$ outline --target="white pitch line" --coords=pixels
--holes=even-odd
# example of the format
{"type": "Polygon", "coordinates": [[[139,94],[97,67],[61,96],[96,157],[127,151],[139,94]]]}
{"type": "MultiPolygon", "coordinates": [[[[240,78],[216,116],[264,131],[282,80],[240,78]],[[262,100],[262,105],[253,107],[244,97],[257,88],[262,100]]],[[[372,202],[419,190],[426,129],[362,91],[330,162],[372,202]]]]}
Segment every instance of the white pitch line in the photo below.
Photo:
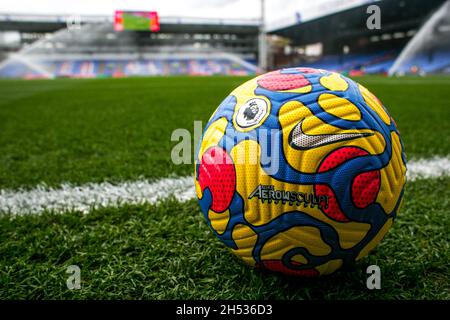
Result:
{"type": "Polygon", "coordinates": [[[179,178],[166,178],[153,182],[144,180],[114,184],[106,182],[100,183],[91,183],[80,186],[75,186],[68,184],[64,184],[56,189],[50,188],[43,186],[39,186],[31,190],[0,190],[0,212],[9,212],[15,214],[36,214],[44,212],[45,210],[55,212],[76,211],[87,213],[93,209],[104,207],[118,206],[126,204],[133,204],[156,203],[169,197],[172,196],[179,201],[185,201],[194,198],[195,192],[193,185],[193,177],[181,177],[179,178]]]}
{"type": "Polygon", "coordinates": [[[412,160],[408,161],[407,166],[407,174],[408,180],[413,181],[417,179],[424,179],[437,178],[450,175],[450,158],[446,157],[436,157],[429,159],[424,159],[412,160]]]}
{"type": "MultiPolygon", "coordinates": [[[[94,209],[104,207],[116,207],[126,204],[132,204],[157,203],[171,196],[181,202],[195,198],[195,189],[193,183],[193,177],[166,178],[155,181],[142,180],[115,184],[106,182],[102,183],[91,183],[80,186],[74,186],[66,183],[57,188],[50,188],[42,185],[30,190],[0,190],[0,212],[9,212],[13,214],[38,214],[47,210],[55,212],[77,211],[87,213],[94,209]]],[[[408,180],[437,178],[450,175],[450,157],[436,157],[429,159],[412,160],[408,162],[408,180]]]]}

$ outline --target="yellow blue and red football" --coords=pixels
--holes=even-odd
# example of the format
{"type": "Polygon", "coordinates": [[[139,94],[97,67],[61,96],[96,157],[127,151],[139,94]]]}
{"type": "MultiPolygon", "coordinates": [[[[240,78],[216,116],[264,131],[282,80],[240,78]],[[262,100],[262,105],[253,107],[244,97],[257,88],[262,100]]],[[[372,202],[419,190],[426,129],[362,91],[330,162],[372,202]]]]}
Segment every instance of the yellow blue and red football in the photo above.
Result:
{"type": "Polygon", "coordinates": [[[195,170],[195,185],[200,206],[208,224],[216,236],[238,256],[250,265],[294,276],[315,276],[329,274],[362,258],[378,244],[392,225],[402,201],[406,170],[404,150],[396,124],[380,101],[363,86],[337,73],[307,68],[291,68],[271,72],[257,77],[236,88],[219,106],[206,125],[196,157],[195,170]]]}

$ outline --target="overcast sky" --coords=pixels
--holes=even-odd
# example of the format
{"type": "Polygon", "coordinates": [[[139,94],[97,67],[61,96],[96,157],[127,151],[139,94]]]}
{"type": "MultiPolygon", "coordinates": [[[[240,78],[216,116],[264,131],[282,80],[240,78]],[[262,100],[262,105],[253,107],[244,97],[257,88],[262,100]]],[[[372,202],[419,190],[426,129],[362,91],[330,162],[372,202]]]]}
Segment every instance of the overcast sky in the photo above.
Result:
{"type": "MultiPolygon", "coordinates": [[[[260,14],[259,0],[0,0],[0,13],[69,14],[112,14],[116,10],[131,10],[158,11],[161,16],[203,17],[214,18],[258,18],[260,14]]],[[[283,20],[295,21],[296,12],[301,12],[303,18],[307,18],[346,4],[357,4],[367,0],[266,0],[266,18],[269,24],[278,23],[283,20]]]]}

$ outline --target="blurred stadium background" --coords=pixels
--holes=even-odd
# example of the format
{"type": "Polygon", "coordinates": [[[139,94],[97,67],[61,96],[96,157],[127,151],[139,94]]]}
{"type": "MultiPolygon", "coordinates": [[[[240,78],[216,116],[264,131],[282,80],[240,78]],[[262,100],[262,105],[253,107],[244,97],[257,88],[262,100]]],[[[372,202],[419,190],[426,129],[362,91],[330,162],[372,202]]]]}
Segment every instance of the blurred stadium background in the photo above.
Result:
{"type": "Polygon", "coordinates": [[[444,0],[386,0],[380,1],[355,0],[351,1],[332,1],[313,5],[305,15],[302,11],[286,13],[290,17],[277,22],[264,23],[262,19],[223,19],[155,16],[150,17],[148,12],[128,12],[116,11],[116,15],[51,15],[0,13],[0,77],[31,78],[75,77],[80,78],[141,76],[156,75],[251,75],[261,70],[292,66],[306,66],[324,68],[354,75],[371,74],[421,74],[450,73],[450,3],[444,0]],[[367,8],[370,3],[378,4],[382,13],[382,28],[370,30],[366,26],[367,8]]]}

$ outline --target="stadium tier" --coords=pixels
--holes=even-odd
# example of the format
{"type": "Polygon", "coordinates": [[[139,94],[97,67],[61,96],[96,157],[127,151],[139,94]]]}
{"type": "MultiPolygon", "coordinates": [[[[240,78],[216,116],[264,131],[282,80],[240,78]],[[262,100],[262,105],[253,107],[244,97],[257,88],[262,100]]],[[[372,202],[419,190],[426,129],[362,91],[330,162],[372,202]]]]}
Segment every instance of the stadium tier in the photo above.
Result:
{"type": "Polygon", "coordinates": [[[397,74],[415,73],[419,74],[426,73],[448,73],[450,66],[450,52],[438,52],[431,55],[424,54],[418,55],[413,57],[401,65],[396,71],[397,74]]]}
{"type": "Polygon", "coordinates": [[[358,71],[369,74],[383,74],[387,73],[398,55],[397,51],[386,52],[382,52],[367,54],[332,55],[328,55],[312,63],[304,63],[306,67],[319,68],[346,73],[350,73],[358,71]]]}
{"type": "MultiPolygon", "coordinates": [[[[400,52],[392,52],[383,52],[372,54],[359,54],[342,56],[334,55],[327,55],[312,63],[308,63],[302,64],[302,66],[314,68],[318,68],[345,73],[354,73],[359,72],[363,74],[387,74],[394,64],[400,52]]],[[[431,53],[423,53],[413,56],[401,65],[396,72],[398,74],[417,74],[440,73],[449,73],[450,67],[450,51],[440,51],[431,53]]]]}
{"type": "Polygon", "coordinates": [[[250,65],[242,64],[228,59],[166,59],[152,60],[144,59],[136,60],[75,60],[53,61],[44,61],[39,63],[39,68],[34,67],[34,62],[29,64],[16,60],[12,60],[0,68],[0,76],[8,78],[27,78],[25,79],[40,78],[66,77],[77,78],[114,77],[142,76],[161,75],[180,75],[184,74],[191,75],[250,75],[255,74],[255,69],[250,65]]]}

